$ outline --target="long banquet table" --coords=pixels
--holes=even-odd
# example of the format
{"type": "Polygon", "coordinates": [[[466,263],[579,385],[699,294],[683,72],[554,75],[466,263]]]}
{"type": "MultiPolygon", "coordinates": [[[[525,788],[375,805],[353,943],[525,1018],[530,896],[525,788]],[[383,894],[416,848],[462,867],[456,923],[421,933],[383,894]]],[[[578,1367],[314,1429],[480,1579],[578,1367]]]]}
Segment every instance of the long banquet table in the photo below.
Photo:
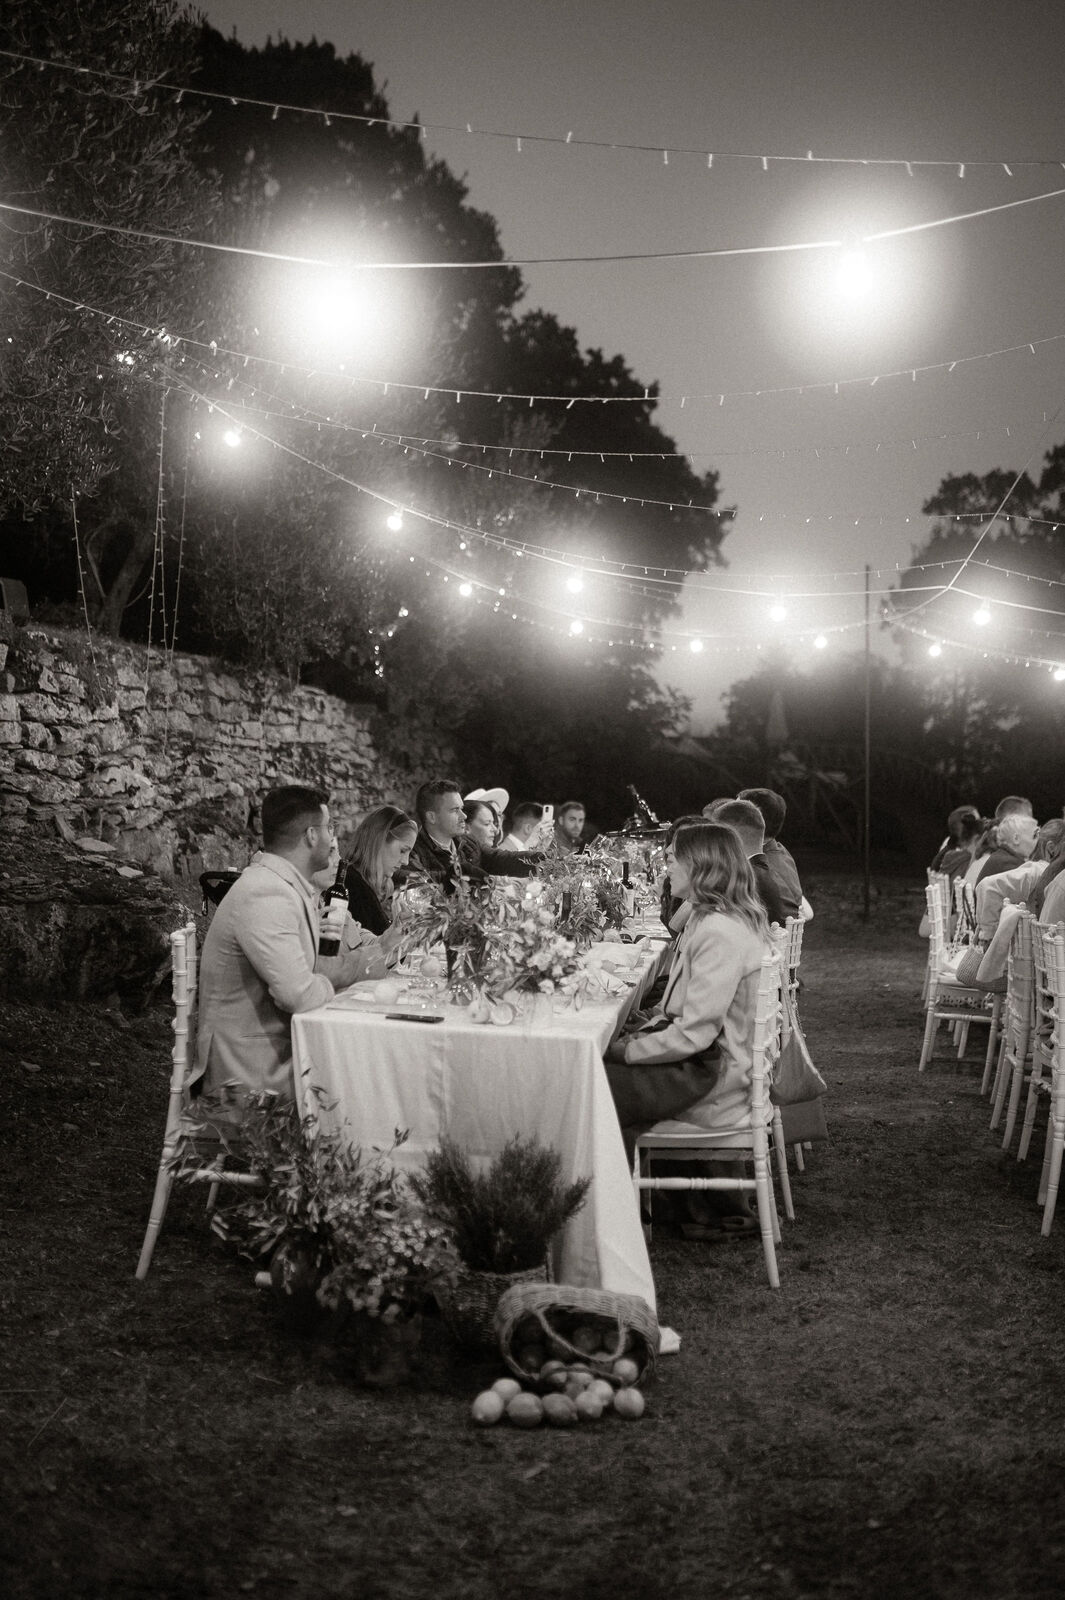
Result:
{"type": "Polygon", "coordinates": [[[472,1023],[466,1009],[435,1003],[431,1011],[444,1014],[443,1024],[390,1020],[385,1013],[411,1009],[402,1002],[377,1002],[365,984],[337,996],[328,1006],[293,1016],[294,1062],[303,1111],[316,1115],[323,1127],[348,1126],[353,1144],[388,1150],[398,1129],[409,1130],[409,1137],[393,1154],[398,1166],[417,1167],[445,1134],[485,1163],[514,1135],[535,1136],[559,1152],[565,1182],[590,1174],[594,1177],[586,1202],[556,1242],[552,1267],[556,1281],[640,1295],[656,1310],[654,1283],[623,1144],[602,1060],[603,1052],[653,979],[661,946],[641,951],[635,983],[618,997],[589,1001],[580,1009],[549,1010],[540,999],[510,1026],[472,1023]]]}

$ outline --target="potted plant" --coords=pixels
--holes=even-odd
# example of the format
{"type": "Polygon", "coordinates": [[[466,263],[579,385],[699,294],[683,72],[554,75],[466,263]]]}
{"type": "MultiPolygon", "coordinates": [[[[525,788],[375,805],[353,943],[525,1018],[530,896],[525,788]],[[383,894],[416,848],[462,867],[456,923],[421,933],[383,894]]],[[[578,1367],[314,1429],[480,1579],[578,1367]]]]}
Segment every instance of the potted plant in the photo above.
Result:
{"type": "MultiPolygon", "coordinates": [[[[301,1120],[295,1107],[271,1094],[248,1096],[239,1126],[216,1127],[222,1150],[236,1154],[259,1183],[213,1216],[212,1229],[250,1258],[268,1261],[274,1288],[290,1311],[305,1320],[321,1306],[337,1313],[337,1327],[353,1334],[356,1376],[374,1387],[400,1381],[420,1334],[420,1310],[426,1296],[452,1277],[457,1262],[445,1228],[428,1216],[409,1181],[392,1163],[390,1150],[367,1157],[338,1131],[323,1131],[313,1114],[301,1120]]],[[[207,1169],[218,1158],[205,1152],[202,1136],[188,1139],[179,1155],[178,1174],[188,1177],[207,1169]]],[[[398,1133],[394,1149],[406,1136],[398,1133]]]]}
{"type": "Polygon", "coordinates": [[[467,1150],[446,1138],[428,1155],[423,1172],[411,1174],[411,1187],[425,1208],[447,1230],[461,1263],[452,1280],[434,1291],[448,1325],[461,1343],[494,1344],[493,1317],[498,1299],[513,1282],[548,1278],[548,1251],[555,1236],[584,1204],[591,1182],[590,1176],[567,1184],[562,1179],[560,1154],[531,1138],[515,1136],[503,1148],[484,1171],[476,1171],[467,1150]]]}

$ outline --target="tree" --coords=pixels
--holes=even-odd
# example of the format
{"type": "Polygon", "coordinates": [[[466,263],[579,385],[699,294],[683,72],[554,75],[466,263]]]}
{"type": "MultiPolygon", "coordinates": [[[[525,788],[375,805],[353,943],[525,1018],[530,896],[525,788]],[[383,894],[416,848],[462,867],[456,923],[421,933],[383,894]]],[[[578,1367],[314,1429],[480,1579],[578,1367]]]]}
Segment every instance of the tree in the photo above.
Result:
{"type": "Polygon", "coordinates": [[[186,12],[170,0],[7,0],[0,32],[3,50],[44,60],[73,61],[86,70],[76,73],[0,57],[6,199],[39,215],[8,212],[0,240],[0,269],[4,272],[5,338],[0,343],[0,514],[28,516],[51,503],[69,506],[72,494],[90,497],[151,428],[157,412],[151,392],[162,347],[152,331],[194,315],[197,263],[187,252],[153,239],[68,225],[53,218],[66,216],[114,228],[204,235],[214,210],[214,191],[190,160],[189,137],[195,114],[149,88],[166,73],[181,77],[192,58],[196,34],[186,12]],[[94,315],[84,307],[97,307],[126,321],[94,315]]]}
{"type": "Polygon", "coordinates": [[[1002,793],[1018,788],[1032,797],[1043,814],[1061,809],[1062,689],[1045,664],[1065,662],[1065,445],[1048,450],[1038,482],[1023,474],[1004,507],[1004,515],[976,548],[983,520],[1000,508],[1017,474],[1000,468],[980,478],[971,474],[946,477],[922,509],[936,519],[925,542],[915,549],[913,567],[904,574],[885,619],[900,618],[922,635],[899,629],[898,637],[914,676],[925,717],[925,738],[939,766],[960,795],[992,806],[1002,793]],[[954,586],[925,605],[924,587],[953,579],[954,586]],[[974,613],[986,606],[992,617],[982,628],[974,622],[974,613]],[[928,659],[928,639],[942,641],[940,656],[928,659]]]}

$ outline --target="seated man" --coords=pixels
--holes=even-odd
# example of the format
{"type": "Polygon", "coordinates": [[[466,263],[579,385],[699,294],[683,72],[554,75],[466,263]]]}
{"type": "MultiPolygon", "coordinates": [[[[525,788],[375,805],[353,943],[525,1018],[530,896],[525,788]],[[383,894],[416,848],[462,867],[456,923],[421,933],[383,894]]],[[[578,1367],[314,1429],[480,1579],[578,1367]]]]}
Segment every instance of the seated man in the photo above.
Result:
{"type": "Polygon", "coordinates": [[[775,881],[786,917],[797,917],[801,915],[803,893],[796,865],[790,851],[780,843],[779,837],[786,815],[786,803],[782,796],[766,788],[752,788],[740,791],[737,799],[749,802],[757,807],[763,819],[765,833],[764,854],[770,873],[775,881]]]}
{"type": "Polygon", "coordinates": [[[427,781],[420,786],[415,797],[414,810],[419,824],[418,833],[409,858],[408,882],[416,883],[419,878],[427,878],[441,887],[447,895],[453,894],[465,875],[456,842],[466,833],[466,820],[463,800],[458,782],[447,777],[427,781]]]}
{"type": "Polygon", "coordinates": [[[995,933],[1005,904],[1026,904],[1039,883],[1048,875],[1048,863],[1055,863],[1065,848],[1065,821],[1053,818],[1039,829],[1036,845],[1030,858],[1011,868],[982,878],[976,891],[977,943],[987,947],[995,933]]]}
{"type": "Polygon", "coordinates": [[[207,932],[200,959],[197,1059],[190,1085],[191,1093],[217,1095],[228,1085],[243,1093],[273,1092],[293,1100],[291,1015],[326,1004],[340,985],[384,973],[387,936],[380,941],[348,920],[337,957],[319,958],[319,893],[313,877],[330,869],[333,834],[326,792],[316,787],[290,785],[271,790],[263,800],[261,817],[263,848],[224,897],[207,932]]]}
{"type": "Polygon", "coordinates": [[[500,844],[500,849],[506,851],[522,851],[537,847],[529,842],[537,837],[544,812],[544,806],[534,802],[519,802],[513,809],[511,815],[510,831],[500,844]]]}
{"type": "Polygon", "coordinates": [[[993,840],[989,854],[983,858],[976,880],[977,884],[989,877],[1017,866],[1029,859],[1035,847],[1038,825],[1033,816],[1027,813],[1011,811],[995,824],[993,840]]]}
{"type": "Polygon", "coordinates": [[[578,853],[583,849],[582,835],[586,818],[584,803],[574,800],[564,801],[558,809],[555,818],[552,842],[548,853],[557,857],[564,857],[578,853]]]}
{"type": "Polygon", "coordinates": [[[764,851],[765,827],[761,812],[751,801],[737,798],[733,800],[717,800],[704,809],[704,817],[710,813],[709,820],[728,824],[738,833],[753,872],[758,894],[770,923],[785,926],[786,916],[782,898],[764,851]]]}

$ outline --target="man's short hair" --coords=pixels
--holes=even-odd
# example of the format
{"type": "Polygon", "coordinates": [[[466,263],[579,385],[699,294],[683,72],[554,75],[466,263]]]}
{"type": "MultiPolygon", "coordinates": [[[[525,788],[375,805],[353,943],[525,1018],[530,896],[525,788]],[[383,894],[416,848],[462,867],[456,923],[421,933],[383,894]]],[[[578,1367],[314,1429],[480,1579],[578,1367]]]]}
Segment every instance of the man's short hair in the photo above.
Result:
{"type": "Polygon", "coordinates": [[[738,830],[755,834],[764,834],[765,826],[762,814],[759,808],[749,800],[737,798],[718,801],[712,805],[712,815],[709,820],[730,825],[738,830]]]}
{"type": "Polygon", "coordinates": [[[1061,851],[1063,842],[1065,838],[1065,820],[1059,819],[1051,819],[1040,827],[1037,837],[1037,850],[1047,862],[1055,860],[1061,851]]]}
{"type": "Polygon", "coordinates": [[[446,794],[457,793],[461,796],[461,787],[457,780],[445,777],[430,780],[422,784],[417,791],[414,804],[415,813],[420,823],[424,824],[427,813],[438,808],[438,801],[446,794]]]}
{"type": "Polygon", "coordinates": [[[535,802],[520,802],[513,807],[511,815],[512,824],[516,825],[528,820],[538,822],[542,820],[543,814],[543,805],[535,802]]]}
{"type": "Polygon", "coordinates": [[[291,844],[306,827],[317,824],[320,820],[321,809],[329,804],[329,793],[318,786],[300,785],[284,785],[269,791],[263,799],[261,810],[261,829],[264,847],[269,850],[275,844],[291,844]]]}
{"type": "Polygon", "coordinates": [[[766,788],[749,788],[740,791],[736,799],[751,803],[758,809],[763,819],[766,839],[777,839],[781,830],[786,816],[786,802],[780,794],[766,788]]]}
{"type": "Polygon", "coordinates": [[[585,811],[586,809],[582,801],[572,799],[563,802],[558,809],[557,815],[560,818],[569,812],[576,810],[585,811]]]}
{"type": "Polygon", "coordinates": [[[1000,821],[1009,814],[1020,814],[1033,815],[1033,807],[1031,801],[1027,798],[1015,795],[1007,795],[997,805],[995,811],[995,820],[1000,821]]]}

